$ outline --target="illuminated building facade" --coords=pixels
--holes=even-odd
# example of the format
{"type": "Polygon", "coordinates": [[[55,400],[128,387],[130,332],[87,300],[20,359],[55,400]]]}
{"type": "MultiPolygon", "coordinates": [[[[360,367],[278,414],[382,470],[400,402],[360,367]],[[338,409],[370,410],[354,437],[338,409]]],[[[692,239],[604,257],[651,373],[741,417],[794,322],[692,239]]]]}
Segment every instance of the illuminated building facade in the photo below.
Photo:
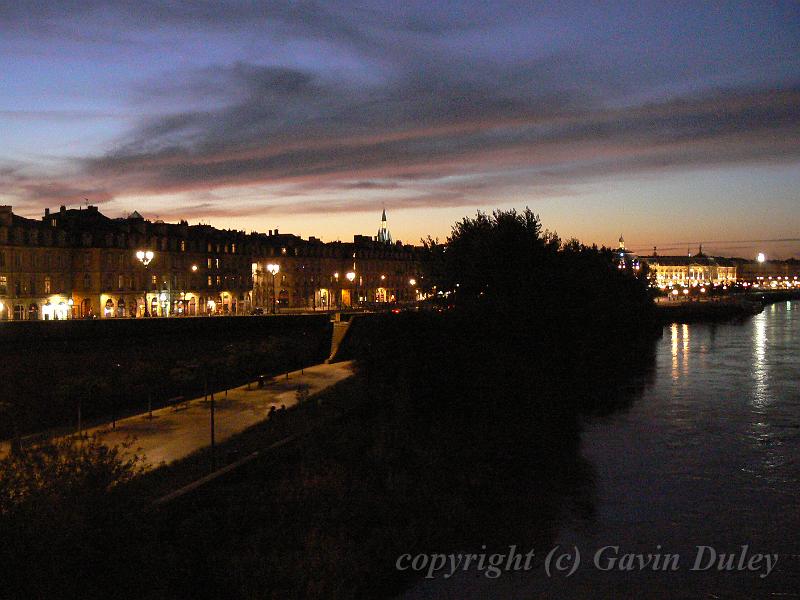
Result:
{"type": "Polygon", "coordinates": [[[673,286],[688,287],[711,285],[729,285],[735,283],[737,279],[737,266],[735,262],[729,259],[705,256],[702,251],[694,256],[663,256],[655,255],[641,258],[649,267],[649,273],[655,285],[662,289],[673,286]]]}
{"type": "Polygon", "coordinates": [[[112,219],[101,214],[95,206],[84,209],[61,209],[54,213],[47,211],[41,221],[23,218],[13,214],[10,207],[0,207],[0,301],[3,305],[0,319],[13,320],[128,317],[219,314],[246,314],[249,310],[249,293],[252,286],[249,238],[244,232],[218,230],[204,225],[189,226],[185,221],[177,224],[147,221],[135,213],[126,218],[112,219]],[[152,251],[152,260],[146,265],[135,256],[138,250],[152,251]]]}
{"type": "Polygon", "coordinates": [[[266,234],[217,229],[207,225],[172,224],[146,220],[135,212],[125,218],[108,218],[93,207],[46,212],[41,220],[19,217],[7,205],[0,207],[0,320],[58,320],[72,318],[133,318],[159,316],[246,315],[257,309],[281,308],[322,310],[357,305],[417,299],[417,248],[356,235],[353,243],[328,243],[270,231],[266,234]],[[280,269],[274,276],[266,270],[269,263],[280,269]]]}
{"type": "Polygon", "coordinates": [[[352,243],[335,242],[324,243],[314,238],[305,241],[296,236],[276,233],[265,237],[261,246],[267,250],[253,262],[253,305],[270,311],[274,307],[310,310],[326,310],[344,307],[411,301],[419,299],[418,284],[419,248],[398,243],[392,244],[357,235],[352,243]],[[269,265],[276,265],[279,269],[273,278],[269,265]]]}

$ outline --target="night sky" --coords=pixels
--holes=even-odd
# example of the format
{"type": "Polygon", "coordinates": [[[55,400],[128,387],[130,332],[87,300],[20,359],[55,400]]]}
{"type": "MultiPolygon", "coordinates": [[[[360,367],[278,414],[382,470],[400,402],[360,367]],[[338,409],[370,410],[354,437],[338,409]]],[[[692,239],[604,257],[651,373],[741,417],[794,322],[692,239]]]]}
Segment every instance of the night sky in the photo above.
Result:
{"type": "Polygon", "coordinates": [[[614,245],[621,232],[633,249],[685,253],[687,243],[703,241],[705,250],[746,257],[761,249],[773,256],[800,255],[800,242],[749,242],[800,237],[800,2],[519,2],[280,2],[35,2],[0,0],[0,202],[27,216],[40,216],[44,207],[77,206],[86,198],[112,217],[136,210],[151,218],[208,222],[221,227],[280,231],[347,240],[355,233],[374,234],[384,205],[395,237],[414,243],[427,233],[444,238],[454,220],[478,210],[529,206],[563,237],[614,245]]]}

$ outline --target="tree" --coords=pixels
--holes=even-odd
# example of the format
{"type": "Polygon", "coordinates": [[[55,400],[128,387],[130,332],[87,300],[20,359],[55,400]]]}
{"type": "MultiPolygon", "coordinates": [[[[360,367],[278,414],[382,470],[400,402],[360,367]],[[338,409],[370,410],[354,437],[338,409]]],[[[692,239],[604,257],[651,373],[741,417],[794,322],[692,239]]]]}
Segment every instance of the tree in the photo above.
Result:
{"type": "Polygon", "coordinates": [[[136,519],[142,504],[141,496],[131,493],[129,484],[146,466],[140,456],[130,452],[130,443],[120,447],[106,447],[98,436],[94,436],[78,443],[67,437],[37,445],[0,459],[0,537],[7,542],[0,547],[0,562],[2,566],[3,597],[98,597],[92,591],[96,583],[85,575],[99,563],[111,569],[119,561],[131,560],[128,538],[136,523],[126,529],[120,525],[136,519]]]}

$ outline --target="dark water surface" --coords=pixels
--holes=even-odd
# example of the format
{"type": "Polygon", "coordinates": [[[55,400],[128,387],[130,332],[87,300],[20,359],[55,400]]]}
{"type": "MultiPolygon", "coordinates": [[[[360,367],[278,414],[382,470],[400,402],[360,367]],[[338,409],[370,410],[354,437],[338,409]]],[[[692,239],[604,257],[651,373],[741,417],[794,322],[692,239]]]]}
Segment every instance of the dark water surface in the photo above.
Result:
{"type": "MultiPolygon", "coordinates": [[[[423,580],[403,597],[410,598],[800,598],[800,328],[800,301],[768,305],[763,313],[738,324],[677,324],[666,327],[657,348],[655,368],[643,390],[627,409],[609,416],[588,419],[582,437],[582,451],[593,473],[586,503],[593,507],[589,515],[565,511],[552,545],[535,547],[535,557],[529,572],[505,573],[494,580],[477,571],[459,572],[449,579],[423,580]],[[601,571],[594,563],[595,552],[606,546],[619,546],[619,551],[607,550],[603,557],[620,557],[626,553],[662,555],[679,555],[677,571],[632,570],[601,571]],[[732,566],[745,565],[756,554],[779,554],[774,570],[764,578],[766,561],[762,558],[756,571],[720,571],[715,568],[692,572],[699,546],[709,546],[717,553],[734,554],[732,566]],[[555,546],[580,552],[580,565],[570,578],[554,571],[549,578],[544,569],[545,556],[555,546]]],[[[531,540],[508,540],[524,553],[533,547],[531,540]]],[[[710,550],[706,550],[700,567],[710,564],[710,550]]]]}

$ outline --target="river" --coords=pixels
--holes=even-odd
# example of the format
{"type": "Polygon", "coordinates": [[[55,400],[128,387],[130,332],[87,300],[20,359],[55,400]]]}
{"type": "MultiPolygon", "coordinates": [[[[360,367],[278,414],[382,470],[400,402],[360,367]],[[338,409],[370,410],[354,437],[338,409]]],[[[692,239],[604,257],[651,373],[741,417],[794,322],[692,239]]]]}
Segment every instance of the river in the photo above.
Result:
{"type": "Polygon", "coordinates": [[[588,514],[565,510],[552,544],[533,548],[530,540],[509,540],[521,552],[535,550],[530,570],[506,572],[494,579],[473,570],[421,580],[404,598],[730,598],[800,598],[800,301],[771,304],[760,314],[739,323],[713,324],[675,324],[666,327],[657,348],[654,368],[637,397],[623,410],[608,416],[587,418],[582,435],[582,454],[591,467],[593,482],[586,487],[592,509],[588,514]],[[618,569],[623,554],[652,554],[671,570],[618,569]],[[547,554],[558,545],[554,558],[568,551],[573,557],[562,561],[566,572],[574,562],[575,547],[580,554],[580,564],[569,578],[551,564],[551,577],[544,570],[547,554]],[[733,570],[717,570],[722,554],[731,555],[733,570]],[[767,570],[767,555],[779,555],[768,576],[767,570]]]}

